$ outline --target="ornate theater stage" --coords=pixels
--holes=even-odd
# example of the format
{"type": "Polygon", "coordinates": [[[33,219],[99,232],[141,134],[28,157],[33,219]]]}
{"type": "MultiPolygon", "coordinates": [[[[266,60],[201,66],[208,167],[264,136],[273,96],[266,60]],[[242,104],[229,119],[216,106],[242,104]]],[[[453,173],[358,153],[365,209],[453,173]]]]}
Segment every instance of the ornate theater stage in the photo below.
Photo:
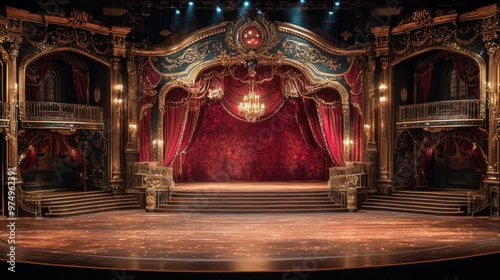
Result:
{"type": "MultiPolygon", "coordinates": [[[[18,218],[15,222],[15,230],[11,231],[8,227],[12,220],[0,219],[2,275],[24,277],[40,272],[52,279],[149,279],[356,279],[360,277],[380,279],[477,279],[490,273],[496,266],[490,263],[500,259],[500,219],[491,217],[448,217],[361,210],[356,212],[314,213],[253,213],[249,214],[213,213],[149,213],[142,210],[125,210],[62,218],[18,218]],[[5,261],[11,250],[8,243],[14,233],[16,274],[6,271],[10,264],[5,261]]],[[[281,183],[235,184],[230,186],[242,190],[278,188],[281,183]]],[[[223,189],[227,184],[177,184],[176,188],[198,190],[210,188],[223,189]]],[[[321,185],[294,184],[294,188],[322,188],[321,185]]]]}

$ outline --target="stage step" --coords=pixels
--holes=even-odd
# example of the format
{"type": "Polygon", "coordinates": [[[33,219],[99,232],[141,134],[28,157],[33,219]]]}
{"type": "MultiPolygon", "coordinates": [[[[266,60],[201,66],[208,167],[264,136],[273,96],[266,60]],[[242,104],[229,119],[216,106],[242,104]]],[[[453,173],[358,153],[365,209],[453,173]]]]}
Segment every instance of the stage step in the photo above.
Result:
{"type": "Polygon", "coordinates": [[[361,208],[364,210],[381,210],[423,214],[451,216],[462,216],[466,215],[467,201],[467,191],[430,191],[432,190],[418,191],[401,190],[393,192],[389,195],[372,195],[363,203],[361,208]]]}
{"type": "Polygon", "coordinates": [[[89,214],[107,211],[134,209],[140,209],[140,206],[133,195],[127,194],[120,194],[114,195],[109,191],[54,191],[50,192],[40,192],[42,196],[42,215],[46,217],[62,217],[89,214]]]}
{"type": "Polygon", "coordinates": [[[284,213],[323,212],[346,211],[346,209],[334,204],[330,199],[328,191],[324,190],[296,190],[290,191],[282,190],[280,191],[221,191],[212,193],[208,192],[194,191],[174,191],[171,200],[165,205],[155,210],[161,212],[200,213],[284,213]]]}

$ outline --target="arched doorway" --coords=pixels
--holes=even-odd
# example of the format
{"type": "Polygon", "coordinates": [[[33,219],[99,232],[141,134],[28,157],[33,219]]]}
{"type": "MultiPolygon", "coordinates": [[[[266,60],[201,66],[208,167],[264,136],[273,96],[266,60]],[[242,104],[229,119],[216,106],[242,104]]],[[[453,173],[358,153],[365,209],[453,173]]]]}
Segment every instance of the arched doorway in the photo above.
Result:
{"type": "Polygon", "coordinates": [[[482,186],[482,182],[486,171],[486,155],[480,144],[480,140],[473,137],[468,133],[457,131],[442,131],[438,133],[428,134],[419,151],[417,167],[417,186],[426,186],[430,188],[449,189],[478,189],[482,186]]]}

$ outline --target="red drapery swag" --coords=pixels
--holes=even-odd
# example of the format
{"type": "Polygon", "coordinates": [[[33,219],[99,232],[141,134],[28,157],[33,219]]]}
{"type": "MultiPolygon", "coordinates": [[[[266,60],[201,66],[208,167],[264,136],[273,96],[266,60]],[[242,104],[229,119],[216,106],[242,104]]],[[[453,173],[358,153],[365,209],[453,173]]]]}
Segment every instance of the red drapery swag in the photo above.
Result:
{"type": "Polygon", "coordinates": [[[417,186],[428,186],[425,174],[426,170],[430,163],[434,155],[441,157],[454,155],[458,152],[468,156],[472,166],[477,173],[482,173],[481,186],[483,182],[486,169],[486,157],[481,149],[479,148],[469,139],[448,133],[444,133],[430,139],[419,149],[417,166],[418,170],[417,177],[417,186]]]}
{"type": "Polygon", "coordinates": [[[150,162],[155,161],[155,158],[153,150],[151,134],[151,123],[152,119],[151,112],[157,98],[157,93],[155,88],[159,83],[162,77],[153,68],[149,63],[145,63],[142,67],[141,71],[140,90],[141,88],[140,107],[140,112],[139,116],[140,120],[139,133],[140,144],[139,159],[140,162],[150,162]]]}
{"type": "Polygon", "coordinates": [[[417,103],[424,103],[428,102],[432,83],[433,64],[430,64],[426,66],[416,70],[415,74],[415,78],[417,89],[417,103]]]}
{"type": "Polygon", "coordinates": [[[316,104],[315,100],[303,98],[298,98],[295,104],[295,114],[298,125],[301,131],[303,137],[308,144],[313,150],[322,155],[329,155],[323,136],[317,112],[316,104]]]}
{"type": "Polygon", "coordinates": [[[50,57],[39,58],[36,62],[31,63],[27,68],[26,73],[26,101],[36,101],[38,95],[40,91],[40,86],[44,80],[45,80],[50,69],[52,64],[52,58],[50,57]]]}
{"type": "Polygon", "coordinates": [[[350,156],[350,161],[363,161],[363,150],[364,145],[363,130],[364,126],[363,115],[363,94],[362,96],[363,88],[363,75],[362,68],[359,62],[355,60],[352,65],[350,69],[345,76],[346,81],[350,88],[351,103],[353,110],[353,125],[352,123],[353,131],[353,145],[351,149],[350,156]]]}
{"type": "Polygon", "coordinates": [[[50,135],[40,139],[35,140],[27,149],[20,164],[20,168],[22,172],[27,172],[32,169],[36,162],[36,157],[41,157],[47,154],[50,155],[69,157],[70,163],[70,167],[75,169],[77,177],[76,178],[75,185],[80,187],[85,188],[85,179],[83,175],[84,166],[82,164],[83,160],[83,156],[78,148],[78,144],[75,140],[64,136],[54,135],[50,135]]]}
{"type": "Polygon", "coordinates": [[[186,153],[198,135],[203,117],[203,113],[205,109],[203,105],[203,99],[197,98],[190,98],[190,94],[182,89],[178,88],[168,92],[165,108],[163,136],[164,142],[164,151],[163,166],[173,166],[175,170],[175,175],[182,175],[182,154],[186,153]]]}
{"type": "MultiPolygon", "coordinates": [[[[277,75],[276,76],[268,72],[261,74],[257,73],[255,79],[255,91],[260,97],[260,102],[266,106],[264,115],[257,121],[265,120],[275,115],[283,105],[285,100],[281,88],[281,78],[277,75]]],[[[228,76],[224,77],[224,85],[225,89],[223,98],[220,100],[223,107],[229,114],[238,119],[245,121],[244,116],[239,113],[238,107],[244,96],[249,93],[250,86],[249,82],[250,77],[245,77],[247,74],[246,70],[244,71],[235,71],[234,76],[228,76]]]]}
{"type": "Polygon", "coordinates": [[[341,106],[334,106],[322,104],[317,103],[318,111],[320,114],[320,120],[324,133],[324,137],[327,144],[330,155],[334,163],[338,166],[345,166],[343,143],[343,124],[342,111],[341,106]]]}
{"type": "Polygon", "coordinates": [[[73,65],[72,68],[72,74],[75,91],[77,103],[79,104],[86,105],[88,104],[88,94],[89,80],[88,73],[79,67],[73,65]]]}

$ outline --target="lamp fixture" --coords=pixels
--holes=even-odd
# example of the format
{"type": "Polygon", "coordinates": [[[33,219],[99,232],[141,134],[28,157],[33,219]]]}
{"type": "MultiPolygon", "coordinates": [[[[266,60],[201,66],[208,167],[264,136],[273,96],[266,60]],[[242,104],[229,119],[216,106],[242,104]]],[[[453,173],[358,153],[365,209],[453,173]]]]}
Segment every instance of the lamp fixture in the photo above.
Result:
{"type": "Polygon", "coordinates": [[[239,111],[245,118],[247,120],[252,123],[256,122],[256,120],[262,116],[265,110],[265,105],[260,103],[260,96],[255,93],[255,82],[253,78],[250,82],[250,86],[249,93],[243,97],[243,102],[239,106],[239,111]]]}

